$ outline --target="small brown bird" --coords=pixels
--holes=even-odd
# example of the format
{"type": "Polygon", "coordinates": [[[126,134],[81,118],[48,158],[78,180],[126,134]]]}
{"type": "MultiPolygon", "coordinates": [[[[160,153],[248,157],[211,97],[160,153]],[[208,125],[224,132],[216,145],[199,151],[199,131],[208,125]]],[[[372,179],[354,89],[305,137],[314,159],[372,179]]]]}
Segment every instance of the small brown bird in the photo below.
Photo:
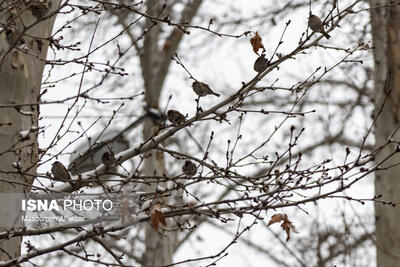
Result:
{"type": "Polygon", "coordinates": [[[197,95],[201,97],[204,96],[212,94],[217,96],[217,97],[221,96],[217,93],[213,92],[207,84],[198,81],[194,81],[196,82],[193,82],[192,87],[194,91],[197,95]]]}
{"type": "Polygon", "coordinates": [[[50,9],[47,3],[38,2],[34,2],[29,5],[29,9],[30,9],[33,15],[34,16],[38,19],[40,19],[42,18],[49,13],[50,9]]]}
{"type": "Polygon", "coordinates": [[[182,171],[185,175],[190,176],[190,177],[195,175],[197,171],[197,169],[196,165],[189,160],[186,160],[183,166],[182,167],[182,171]]]}
{"type": "Polygon", "coordinates": [[[61,181],[70,181],[71,179],[70,174],[62,163],[58,161],[55,161],[52,165],[51,171],[53,175],[54,180],[61,181]]]}
{"type": "Polygon", "coordinates": [[[172,123],[174,125],[179,125],[185,122],[186,121],[186,117],[178,111],[176,110],[168,110],[167,115],[168,121],[172,123]]]}
{"type": "Polygon", "coordinates": [[[115,161],[114,154],[109,152],[104,152],[101,157],[101,160],[103,164],[107,167],[109,167],[114,164],[115,161]]]}
{"type": "Polygon", "coordinates": [[[259,73],[260,72],[264,71],[267,67],[268,65],[268,61],[265,57],[265,54],[260,54],[262,55],[258,57],[254,63],[254,65],[253,67],[255,71],[259,73]]]}
{"type": "Polygon", "coordinates": [[[321,20],[315,15],[311,14],[309,18],[308,25],[311,29],[312,30],[316,32],[322,33],[328,40],[331,36],[325,31],[324,26],[321,20]]]}

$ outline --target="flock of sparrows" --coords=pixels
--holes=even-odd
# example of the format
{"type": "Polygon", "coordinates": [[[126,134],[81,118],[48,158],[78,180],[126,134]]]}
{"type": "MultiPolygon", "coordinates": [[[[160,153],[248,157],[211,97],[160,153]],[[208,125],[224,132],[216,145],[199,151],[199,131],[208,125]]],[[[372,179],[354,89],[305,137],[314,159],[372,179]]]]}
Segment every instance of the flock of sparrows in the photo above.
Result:
{"type": "MultiPolygon", "coordinates": [[[[52,166],[51,170],[54,180],[67,182],[71,180],[70,174],[63,164],[59,161],[55,161],[52,166]]],[[[209,95],[214,95],[218,97],[220,96],[219,94],[214,92],[207,84],[199,81],[194,81],[192,85],[192,89],[199,97],[203,97],[209,95]]],[[[323,22],[314,14],[310,14],[308,25],[313,32],[318,32],[324,35],[328,40],[331,36],[325,31],[323,22]]],[[[172,109],[167,111],[167,118],[170,123],[175,126],[181,125],[186,122],[186,117],[178,111],[172,109]]],[[[268,61],[265,57],[265,54],[260,55],[254,63],[254,70],[257,72],[261,72],[266,69],[268,65],[268,61]]],[[[192,176],[196,174],[197,169],[196,165],[189,160],[186,160],[182,168],[183,173],[188,176],[192,176]]],[[[102,156],[101,160],[107,167],[111,165],[115,160],[112,154],[105,152],[102,156]]]]}
{"type": "MultiPolygon", "coordinates": [[[[58,181],[64,182],[68,182],[72,181],[70,174],[66,167],[60,162],[56,161],[52,164],[51,171],[53,178],[53,180],[58,181]]],[[[102,162],[106,167],[107,168],[111,167],[115,164],[116,160],[113,153],[111,152],[104,152],[101,157],[102,162]]]]}
{"type": "MultiPolygon", "coordinates": [[[[71,181],[71,177],[66,167],[59,161],[55,161],[52,165],[51,171],[54,180],[59,181],[66,182],[71,181]]],[[[192,85],[193,91],[200,97],[210,95],[221,96],[213,91],[206,83],[195,81],[192,85]]],[[[186,117],[178,111],[172,109],[167,111],[167,118],[170,123],[175,126],[181,125],[182,123],[186,122],[186,117]]],[[[193,176],[196,172],[197,168],[195,164],[188,160],[183,164],[182,171],[188,176],[193,176]]],[[[106,152],[102,154],[101,161],[107,168],[111,166],[115,163],[115,159],[113,153],[106,152]]]]}
{"type": "MultiPolygon", "coordinates": [[[[55,161],[52,165],[51,171],[52,173],[53,178],[55,181],[68,182],[72,181],[71,178],[70,174],[66,168],[61,162],[57,161],[55,161]]],[[[195,164],[189,160],[186,160],[183,166],[182,167],[182,172],[187,176],[191,177],[195,175],[197,171],[197,168],[195,164]]],[[[102,161],[106,166],[111,162],[108,160],[113,158],[111,154],[107,152],[105,152],[102,157],[102,161]]]]}
{"type": "MultiPolygon", "coordinates": [[[[315,15],[311,13],[308,22],[308,26],[312,31],[317,32],[323,34],[328,40],[331,36],[325,31],[324,27],[324,23],[315,15]]],[[[265,54],[263,53],[258,57],[254,63],[253,69],[257,72],[259,73],[263,71],[267,68],[269,63],[267,59],[265,58],[265,54]]]]}
{"type": "MultiPolygon", "coordinates": [[[[197,80],[193,82],[192,87],[193,91],[200,97],[203,97],[209,95],[214,95],[218,97],[221,95],[215,92],[210,88],[208,84],[201,82],[197,80]]],[[[186,117],[178,111],[172,109],[167,111],[167,118],[170,123],[175,126],[181,125],[182,124],[186,121],[186,117]]]]}
{"type": "MultiPolygon", "coordinates": [[[[307,24],[313,32],[318,32],[324,35],[328,40],[331,36],[325,31],[323,22],[316,16],[311,13],[307,24]]],[[[219,97],[220,95],[211,90],[211,88],[206,84],[198,81],[194,81],[192,85],[193,91],[200,97],[206,96],[211,94],[219,97]]],[[[186,117],[178,111],[172,109],[167,111],[167,119],[172,125],[177,126],[186,122],[186,117]]],[[[254,70],[257,72],[261,72],[265,70],[268,66],[269,61],[265,58],[265,54],[260,55],[254,63],[254,70]]],[[[197,171],[196,165],[187,159],[182,167],[182,172],[186,175],[191,177],[195,175],[197,171]]]]}

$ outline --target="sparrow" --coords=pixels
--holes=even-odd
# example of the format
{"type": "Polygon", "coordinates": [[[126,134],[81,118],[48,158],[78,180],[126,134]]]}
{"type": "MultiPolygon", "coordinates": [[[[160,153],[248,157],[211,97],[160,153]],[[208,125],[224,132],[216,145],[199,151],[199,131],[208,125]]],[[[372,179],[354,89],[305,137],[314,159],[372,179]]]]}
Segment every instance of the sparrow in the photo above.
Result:
{"type": "Polygon", "coordinates": [[[51,171],[53,175],[54,180],[61,181],[71,181],[71,178],[69,173],[65,167],[61,162],[57,161],[55,161],[52,165],[51,171]]]}
{"type": "Polygon", "coordinates": [[[103,164],[107,167],[109,167],[114,164],[115,161],[114,154],[109,152],[104,152],[101,157],[101,160],[103,164]]]}
{"type": "Polygon", "coordinates": [[[174,125],[179,125],[185,122],[186,121],[186,117],[178,111],[176,110],[168,110],[167,115],[168,121],[172,123],[174,125]]]}
{"type": "Polygon", "coordinates": [[[204,96],[212,94],[217,96],[217,97],[221,96],[217,93],[213,92],[207,84],[198,81],[194,81],[196,82],[193,82],[192,87],[194,91],[197,95],[201,97],[204,96]]]}
{"type": "Polygon", "coordinates": [[[264,71],[267,67],[268,65],[268,61],[265,57],[265,54],[260,54],[262,55],[258,57],[254,63],[254,65],[253,67],[255,71],[259,73],[260,72],[264,71]]]}
{"type": "Polygon", "coordinates": [[[38,2],[34,2],[29,5],[29,9],[30,9],[33,15],[34,16],[38,19],[40,19],[44,17],[48,12],[49,14],[50,9],[47,3],[38,2]]]}
{"type": "Polygon", "coordinates": [[[197,171],[197,169],[196,165],[189,160],[186,160],[183,166],[182,167],[182,171],[185,175],[190,176],[190,177],[195,175],[197,171]]]}
{"type": "Polygon", "coordinates": [[[322,33],[328,40],[331,36],[325,31],[324,26],[321,20],[315,15],[311,14],[309,18],[308,25],[311,29],[312,30],[316,32],[322,33]]]}

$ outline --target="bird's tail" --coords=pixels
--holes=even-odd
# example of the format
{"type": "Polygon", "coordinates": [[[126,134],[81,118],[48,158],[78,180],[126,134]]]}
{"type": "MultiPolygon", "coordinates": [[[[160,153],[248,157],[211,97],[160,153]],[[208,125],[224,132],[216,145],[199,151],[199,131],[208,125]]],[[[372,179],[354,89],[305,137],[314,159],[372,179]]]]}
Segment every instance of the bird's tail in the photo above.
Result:
{"type": "Polygon", "coordinates": [[[328,33],[324,31],[324,32],[321,33],[328,39],[331,37],[328,33]]]}

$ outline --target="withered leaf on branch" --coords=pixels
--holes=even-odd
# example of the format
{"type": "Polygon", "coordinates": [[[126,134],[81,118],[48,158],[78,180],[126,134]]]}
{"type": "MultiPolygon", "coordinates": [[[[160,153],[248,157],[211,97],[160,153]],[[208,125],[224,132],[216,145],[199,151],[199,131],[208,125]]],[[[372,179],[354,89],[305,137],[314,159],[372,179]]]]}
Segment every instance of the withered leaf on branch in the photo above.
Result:
{"type": "Polygon", "coordinates": [[[273,224],[281,221],[285,215],[286,214],[274,214],[273,216],[272,214],[270,221],[269,221],[267,226],[269,226],[273,224]]]}
{"type": "Polygon", "coordinates": [[[167,224],[163,213],[159,204],[158,204],[156,205],[155,205],[152,211],[151,216],[151,224],[156,231],[158,231],[159,227],[159,223],[160,223],[165,226],[167,226],[167,224]]]}
{"type": "Polygon", "coordinates": [[[267,226],[269,226],[275,223],[279,222],[283,221],[282,222],[281,226],[283,230],[285,230],[287,236],[286,240],[287,242],[290,238],[290,231],[291,229],[294,233],[298,233],[298,232],[295,227],[290,220],[289,220],[287,215],[285,214],[274,214],[273,216],[272,214],[270,221],[269,221],[267,226]]]}
{"type": "Polygon", "coordinates": [[[250,39],[250,42],[253,48],[253,51],[258,55],[259,55],[258,52],[259,48],[260,50],[261,48],[263,53],[266,52],[266,51],[262,43],[262,39],[259,35],[257,31],[254,36],[250,39]]]}

